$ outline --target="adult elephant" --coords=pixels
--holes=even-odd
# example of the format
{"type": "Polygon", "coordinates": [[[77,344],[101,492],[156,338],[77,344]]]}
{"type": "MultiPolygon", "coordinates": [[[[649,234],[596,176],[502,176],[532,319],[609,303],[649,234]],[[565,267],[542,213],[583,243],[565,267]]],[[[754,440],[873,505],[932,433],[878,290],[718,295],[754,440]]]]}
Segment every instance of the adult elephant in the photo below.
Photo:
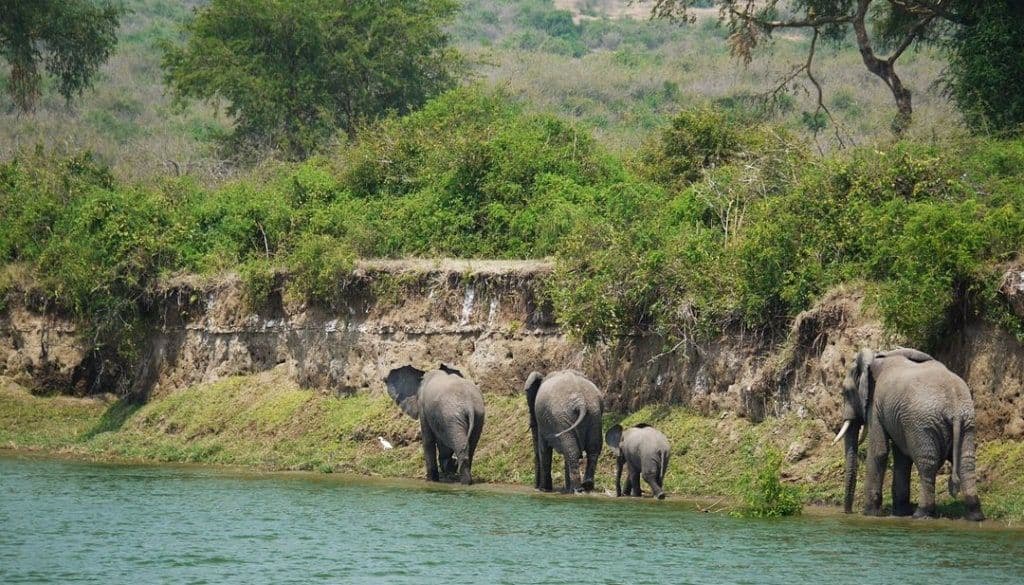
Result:
{"type": "Polygon", "coordinates": [[[932,357],[920,351],[904,348],[882,353],[864,349],[858,353],[842,385],[844,396],[844,423],[833,444],[845,436],[845,512],[851,513],[856,483],[858,436],[862,428],[868,441],[864,514],[881,515],[882,487],[890,449],[893,453],[893,514],[898,516],[933,517],[935,513],[935,477],[940,468],[947,459],[953,465],[948,487],[952,497],[962,490],[967,511],[966,519],[984,520],[976,487],[975,462],[975,415],[972,397],[965,382],[932,357]],[[920,481],[920,500],[915,512],[910,504],[910,473],[912,464],[917,467],[920,481]]]}
{"type": "Polygon", "coordinates": [[[593,489],[596,467],[602,446],[602,435],[603,395],[594,384],[577,371],[563,370],[551,374],[546,378],[538,372],[531,373],[524,386],[530,413],[530,425],[534,448],[535,476],[535,488],[544,491],[552,491],[551,467],[552,463],[552,450],[558,451],[563,457],[565,466],[565,491],[570,492],[588,491],[593,489]],[[581,483],[578,464],[586,453],[586,469],[581,483]]]}
{"type": "Polygon", "coordinates": [[[485,413],[482,393],[476,385],[465,379],[459,371],[442,364],[438,370],[426,372],[409,365],[391,370],[385,380],[389,394],[405,413],[420,422],[427,480],[439,482],[438,462],[445,473],[458,475],[462,484],[471,484],[473,458],[484,425],[485,413]]]}

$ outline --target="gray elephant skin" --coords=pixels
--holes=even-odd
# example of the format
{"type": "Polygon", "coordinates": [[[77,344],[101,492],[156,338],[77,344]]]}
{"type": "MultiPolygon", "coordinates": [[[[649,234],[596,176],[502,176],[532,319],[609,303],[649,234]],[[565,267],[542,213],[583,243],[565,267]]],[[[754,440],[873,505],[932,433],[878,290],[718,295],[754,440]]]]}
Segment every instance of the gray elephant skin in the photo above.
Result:
{"type": "Polygon", "coordinates": [[[563,456],[565,467],[565,491],[570,492],[588,491],[593,489],[596,468],[602,445],[603,393],[580,373],[572,370],[561,370],[545,377],[538,372],[531,373],[524,386],[530,414],[530,425],[534,448],[535,478],[535,488],[544,491],[553,491],[551,468],[553,449],[563,456]],[[579,469],[581,458],[586,454],[586,468],[581,482],[579,469]]]}
{"type": "Polygon", "coordinates": [[[406,414],[420,422],[427,480],[440,481],[439,464],[445,474],[458,476],[462,484],[471,484],[473,458],[484,425],[485,413],[482,393],[476,385],[464,378],[459,371],[442,364],[438,370],[425,372],[412,366],[406,366],[391,370],[385,380],[389,395],[406,414]]]}
{"type": "Polygon", "coordinates": [[[607,431],[605,438],[606,442],[616,456],[616,497],[622,497],[621,481],[624,465],[628,470],[628,495],[641,497],[640,477],[642,476],[651,488],[653,496],[659,499],[665,499],[665,493],[663,489],[665,473],[667,469],[671,452],[668,440],[663,433],[646,424],[640,424],[626,429],[617,424],[607,431]]]}
{"type": "Polygon", "coordinates": [[[952,497],[962,490],[966,509],[965,517],[970,520],[984,520],[977,492],[975,468],[975,415],[972,397],[965,382],[932,357],[917,350],[903,348],[882,353],[864,349],[858,353],[842,385],[844,396],[844,424],[833,442],[837,442],[845,436],[845,512],[851,512],[856,484],[858,444],[866,437],[867,441],[865,501],[864,514],[879,516],[882,512],[882,487],[890,450],[893,454],[893,479],[892,484],[893,514],[898,516],[933,517],[935,513],[935,477],[944,462],[951,461],[952,469],[948,487],[952,497]],[[920,499],[915,512],[910,501],[910,475],[912,465],[917,467],[920,483],[920,499]],[[863,436],[857,440],[863,427],[863,436]]]}

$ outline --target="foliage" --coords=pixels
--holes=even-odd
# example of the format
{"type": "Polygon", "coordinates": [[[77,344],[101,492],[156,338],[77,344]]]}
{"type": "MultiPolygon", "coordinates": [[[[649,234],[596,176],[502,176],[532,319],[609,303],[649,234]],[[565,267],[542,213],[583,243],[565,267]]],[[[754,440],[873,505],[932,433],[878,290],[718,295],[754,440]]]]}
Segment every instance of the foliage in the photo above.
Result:
{"type": "Polygon", "coordinates": [[[780,476],[783,459],[779,451],[771,447],[757,447],[750,441],[743,445],[746,462],[745,471],[740,480],[740,496],[743,506],[733,513],[738,516],[760,518],[773,518],[800,515],[803,505],[803,498],[799,487],[781,483],[780,476]]]}
{"type": "Polygon", "coordinates": [[[971,4],[968,23],[956,29],[950,41],[950,60],[946,78],[949,92],[973,129],[997,134],[1018,133],[1024,128],[1024,100],[1019,89],[1024,83],[1024,26],[1024,6],[1019,2],[1005,0],[971,4]]]}
{"type": "MultiPolygon", "coordinates": [[[[801,147],[767,128],[722,128],[721,114],[713,114],[705,127],[714,128],[717,136],[770,137],[752,149],[725,150],[734,161],[696,173],[707,152],[704,143],[680,139],[670,130],[651,146],[640,171],[679,167],[700,180],[665,184],[674,193],[643,216],[616,226],[580,226],[559,251],[551,295],[562,324],[587,341],[609,339],[627,331],[657,331],[672,341],[715,333],[734,325],[782,333],[794,317],[830,288],[850,280],[865,281],[889,331],[909,343],[932,348],[965,314],[985,315],[1015,331],[1017,321],[998,300],[999,265],[1019,256],[1024,238],[1024,195],[1009,177],[1020,177],[1020,147],[1014,142],[960,144],[954,150],[967,156],[948,157],[937,147],[902,142],[886,150],[858,149],[849,155],[810,161],[801,147]]],[[[684,127],[692,127],[691,112],[684,127]]]]}
{"type": "Polygon", "coordinates": [[[187,41],[184,46],[168,45],[164,62],[166,81],[180,100],[195,99],[227,102],[227,112],[237,120],[233,138],[242,146],[278,148],[290,158],[305,158],[339,130],[353,135],[360,124],[390,112],[406,113],[453,83],[457,60],[443,29],[457,6],[452,0],[389,0],[385,2],[326,0],[311,2],[284,2],[277,0],[214,0],[186,25],[187,41]]]}
{"type": "Polygon", "coordinates": [[[8,90],[16,107],[23,112],[34,110],[42,85],[41,67],[56,79],[59,93],[69,102],[91,85],[99,68],[110,56],[117,41],[115,33],[124,11],[120,4],[105,0],[35,0],[28,2],[17,0],[4,0],[0,5],[0,56],[11,66],[8,90]]]}

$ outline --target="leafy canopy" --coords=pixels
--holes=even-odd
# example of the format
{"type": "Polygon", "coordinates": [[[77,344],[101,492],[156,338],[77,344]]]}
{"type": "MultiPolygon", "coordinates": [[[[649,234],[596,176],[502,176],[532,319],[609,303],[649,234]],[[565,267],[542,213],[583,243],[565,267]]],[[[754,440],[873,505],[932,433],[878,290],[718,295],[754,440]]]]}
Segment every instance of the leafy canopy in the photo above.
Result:
{"type": "Polygon", "coordinates": [[[352,135],[360,124],[388,113],[404,114],[453,84],[459,62],[444,29],[458,5],[452,0],[312,0],[304,3],[282,0],[214,0],[185,27],[188,38],[183,46],[167,46],[164,61],[165,79],[179,100],[196,99],[227,102],[227,112],[236,119],[235,144],[263,149],[275,147],[291,158],[305,158],[339,130],[352,135]]]}
{"type": "Polygon", "coordinates": [[[1020,92],[1024,84],[1024,6],[1021,2],[1004,0],[990,2],[976,3],[964,24],[953,33],[949,43],[950,57],[947,79],[949,92],[972,128],[997,134],[1020,133],[1024,125],[1024,93],[1020,92]]]}
{"type": "Polygon", "coordinates": [[[19,111],[33,111],[41,92],[42,77],[40,67],[56,78],[58,91],[68,102],[90,86],[99,67],[108,59],[116,44],[116,30],[124,9],[118,3],[89,0],[0,0],[0,55],[11,67],[8,92],[19,111]]]}

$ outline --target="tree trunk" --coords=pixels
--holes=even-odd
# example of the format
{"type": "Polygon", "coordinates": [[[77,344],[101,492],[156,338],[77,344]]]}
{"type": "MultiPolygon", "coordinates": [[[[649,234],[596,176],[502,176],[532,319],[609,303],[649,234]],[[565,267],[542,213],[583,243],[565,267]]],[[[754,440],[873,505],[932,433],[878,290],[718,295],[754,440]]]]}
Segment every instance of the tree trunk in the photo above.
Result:
{"type": "Polygon", "coordinates": [[[888,60],[879,59],[874,53],[865,23],[865,18],[872,0],[858,0],[858,7],[852,22],[856,37],[858,47],[864,63],[868,70],[883,80],[891,90],[897,107],[897,113],[892,123],[892,131],[897,137],[901,136],[910,125],[912,120],[912,98],[911,91],[905,87],[895,71],[892,59],[888,60]]]}

